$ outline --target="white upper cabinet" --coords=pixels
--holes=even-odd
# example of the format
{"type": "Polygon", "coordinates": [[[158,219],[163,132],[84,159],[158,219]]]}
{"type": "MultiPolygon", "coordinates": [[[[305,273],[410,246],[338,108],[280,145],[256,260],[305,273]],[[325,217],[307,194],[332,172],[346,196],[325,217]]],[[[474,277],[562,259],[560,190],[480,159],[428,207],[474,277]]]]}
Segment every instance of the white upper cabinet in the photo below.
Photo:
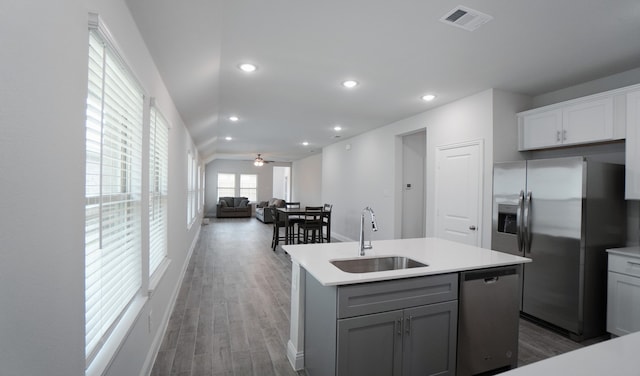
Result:
{"type": "Polygon", "coordinates": [[[613,139],[613,97],[608,97],[602,99],[590,101],[569,106],[563,109],[563,129],[562,133],[563,144],[574,144],[603,141],[613,139]]]}
{"type": "Polygon", "coordinates": [[[523,150],[543,148],[551,146],[562,145],[562,110],[558,109],[554,110],[544,111],[532,114],[519,118],[522,124],[521,129],[521,139],[522,143],[520,149],[523,150]]]}
{"type": "Polygon", "coordinates": [[[640,90],[627,93],[626,102],[627,106],[626,155],[626,168],[625,166],[626,175],[625,198],[639,200],[640,198],[640,90]]]}
{"type": "Polygon", "coordinates": [[[614,95],[603,97],[575,100],[523,112],[518,114],[519,133],[519,150],[529,150],[589,143],[607,141],[617,139],[614,130],[614,95]]]}

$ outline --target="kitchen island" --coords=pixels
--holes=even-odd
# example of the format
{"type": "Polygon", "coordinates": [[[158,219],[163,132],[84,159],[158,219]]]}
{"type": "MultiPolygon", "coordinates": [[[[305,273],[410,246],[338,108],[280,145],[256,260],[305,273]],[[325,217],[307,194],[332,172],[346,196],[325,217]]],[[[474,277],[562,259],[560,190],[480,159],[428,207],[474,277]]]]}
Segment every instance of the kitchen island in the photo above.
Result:
{"type": "MultiPolygon", "coordinates": [[[[465,272],[527,263],[530,259],[435,238],[410,239],[373,241],[365,256],[359,256],[359,244],[354,242],[319,244],[291,245],[282,248],[291,255],[292,262],[291,313],[290,338],[287,349],[287,355],[293,367],[298,370],[305,367],[305,321],[305,305],[312,305],[310,316],[314,322],[308,324],[314,336],[314,346],[324,336],[322,327],[326,324],[327,344],[334,342],[336,325],[330,314],[336,315],[336,307],[332,306],[338,299],[358,301],[358,290],[373,287],[385,294],[391,303],[384,303],[380,312],[392,311],[401,318],[389,318],[394,331],[406,331],[408,337],[410,321],[417,313],[409,309],[436,310],[449,318],[446,325],[457,326],[458,274],[465,272]],[[348,273],[333,265],[330,261],[396,256],[409,258],[427,266],[361,273],[348,273]],[[413,301],[406,306],[396,305],[402,301],[413,301]],[[311,300],[306,294],[314,294],[311,300]],[[415,290],[417,296],[410,296],[415,290]],[[346,292],[339,296],[338,291],[346,292]],[[418,300],[421,306],[416,306],[418,300]]],[[[369,308],[356,307],[346,308],[342,322],[345,327],[353,324],[353,320],[360,319],[366,315],[368,320],[374,317],[369,309],[380,304],[372,303],[369,308]],[[360,314],[364,316],[353,317],[360,314]]],[[[329,363],[336,358],[329,357],[322,362],[329,363]]],[[[433,350],[448,352],[452,351],[440,348],[433,350]]],[[[439,324],[429,323],[432,328],[439,324]]],[[[336,365],[328,364],[329,370],[336,365]]],[[[452,345],[455,354],[455,339],[452,345]]]]}

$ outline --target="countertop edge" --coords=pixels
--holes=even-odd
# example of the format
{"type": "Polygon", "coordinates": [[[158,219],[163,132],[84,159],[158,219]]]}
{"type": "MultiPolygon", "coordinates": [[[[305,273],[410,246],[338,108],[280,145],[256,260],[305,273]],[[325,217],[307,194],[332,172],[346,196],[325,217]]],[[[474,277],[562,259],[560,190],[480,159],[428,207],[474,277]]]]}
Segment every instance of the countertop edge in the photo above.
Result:
{"type": "Polygon", "coordinates": [[[374,246],[365,257],[380,257],[393,255],[409,257],[430,266],[423,267],[365,273],[348,273],[340,270],[329,262],[333,260],[340,259],[351,259],[359,257],[352,253],[353,246],[358,244],[353,242],[312,244],[302,245],[286,245],[282,248],[289,253],[292,261],[297,264],[324,286],[336,286],[444,274],[453,273],[528,263],[533,260],[523,257],[504,253],[436,238],[416,238],[412,239],[381,240],[372,242],[374,246]]]}

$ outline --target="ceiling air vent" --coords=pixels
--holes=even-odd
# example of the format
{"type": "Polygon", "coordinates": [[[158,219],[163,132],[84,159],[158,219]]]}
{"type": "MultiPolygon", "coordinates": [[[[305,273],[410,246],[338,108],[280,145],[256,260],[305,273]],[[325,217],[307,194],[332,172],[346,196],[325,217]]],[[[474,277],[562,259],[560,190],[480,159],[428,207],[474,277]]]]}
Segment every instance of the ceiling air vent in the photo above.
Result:
{"type": "Polygon", "coordinates": [[[473,31],[482,25],[493,19],[493,17],[478,11],[462,6],[458,6],[444,15],[439,19],[443,22],[469,31],[473,31]]]}

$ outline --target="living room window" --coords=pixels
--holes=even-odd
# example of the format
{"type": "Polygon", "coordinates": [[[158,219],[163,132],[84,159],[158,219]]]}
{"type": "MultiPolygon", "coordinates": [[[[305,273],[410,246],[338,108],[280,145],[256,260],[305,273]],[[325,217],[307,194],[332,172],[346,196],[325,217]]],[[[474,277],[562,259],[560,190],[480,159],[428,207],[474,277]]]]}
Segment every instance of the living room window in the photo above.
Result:
{"type": "Polygon", "coordinates": [[[257,201],[257,174],[240,174],[240,192],[239,196],[246,197],[252,202],[257,201]]]}
{"type": "Polygon", "coordinates": [[[140,290],[142,282],[141,216],[142,142],[144,93],[107,36],[109,35],[97,19],[90,25],[88,67],[88,92],[86,110],[85,230],[85,353],[88,366],[106,342],[140,290]]]}
{"type": "Polygon", "coordinates": [[[236,180],[235,174],[223,173],[218,173],[217,182],[217,190],[218,194],[217,201],[219,201],[220,197],[232,197],[236,195],[235,190],[235,178],[236,180]]]}

